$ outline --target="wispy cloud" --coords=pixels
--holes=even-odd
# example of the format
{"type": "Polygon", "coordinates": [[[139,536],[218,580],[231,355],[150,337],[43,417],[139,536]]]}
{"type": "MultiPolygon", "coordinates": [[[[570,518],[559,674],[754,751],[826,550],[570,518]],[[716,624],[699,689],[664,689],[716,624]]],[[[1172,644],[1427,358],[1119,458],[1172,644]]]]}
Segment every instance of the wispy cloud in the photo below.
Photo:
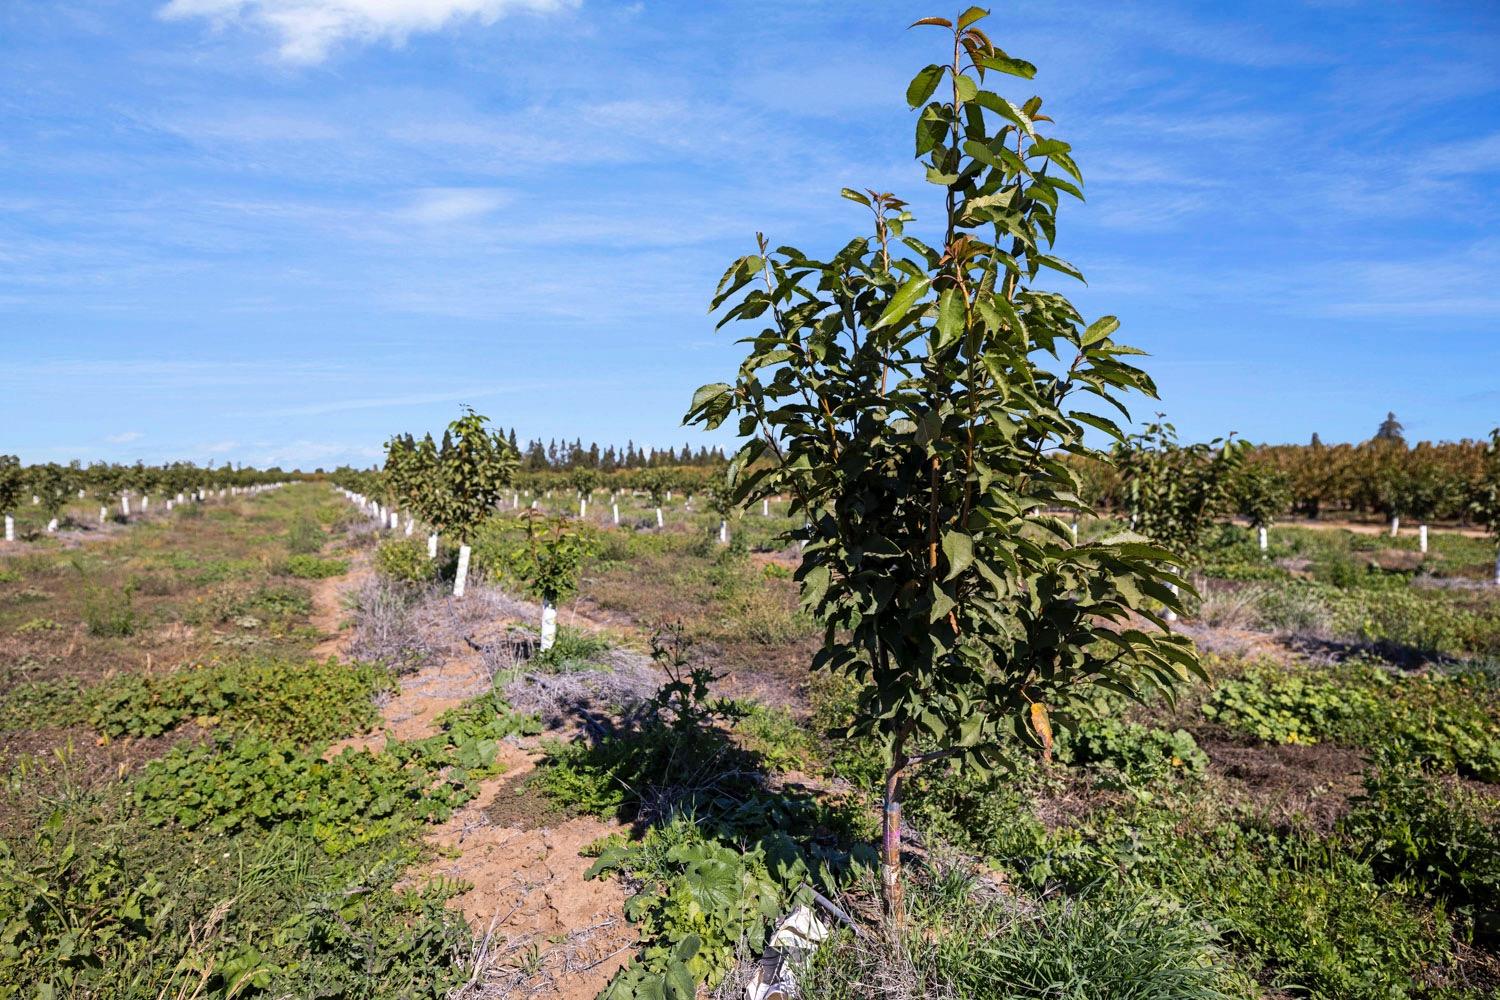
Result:
{"type": "Polygon", "coordinates": [[[138,431],[129,431],[111,435],[107,435],[104,439],[107,443],[114,444],[127,444],[141,439],[144,435],[138,431]]]}
{"type": "Polygon", "coordinates": [[[513,199],[508,191],[496,188],[451,188],[428,188],[416,192],[409,204],[395,213],[397,220],[424,225],[431,225],[469,221],[484,217],[509,203],[513,199]]]}
{"type": "Polygon", "coordinates": [[[340,44],[382,42],[401,45],[412,34],[438,31],[465,20],[488,25],[514,13],[553,13],[574,6],[574,0],[170,0],[159,12],[164,19],[206,18],[219,27],[240,22],[271,33],[277,38],[280,58],[293,63],[318,63],[340,44]]]}

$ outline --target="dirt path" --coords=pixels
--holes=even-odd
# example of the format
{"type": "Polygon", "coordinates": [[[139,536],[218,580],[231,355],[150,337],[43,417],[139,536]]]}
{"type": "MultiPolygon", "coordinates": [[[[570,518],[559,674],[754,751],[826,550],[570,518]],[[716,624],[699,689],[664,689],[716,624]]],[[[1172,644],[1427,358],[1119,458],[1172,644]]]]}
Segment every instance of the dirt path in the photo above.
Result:
{"type": "MultiPolygon", "coordinates": [[[[526,788],[524,780],[541,756],[532,739],[499,744],[504,772],[481,783],[479,796],[426,836],[437,856],[417,875],[453,879],[473,886],[449,902],[466,918],[479,944],[465,998],[535,998],[539,1000],[592,1000],[629,959],[638,936],[622,915],[628,892],[615,880],[584,881],[592,859],[579,855],[582,848],[626,827],[589,817],[564,817],[526,788]]],[[[490,688],[490,676],[476,647],[505,631],[511,620],[484,617],[485,593],[475,586],[463,605],[452,601],[448,623],[458,625],[422,668],[401,678],[399,693],[382,706],[383,729],[336,745],[377,748],[387,741],[421,738],[437,731],[437,716],[490,688]]],[[[357,558],[348,575],[322,582],[313,593],[313,622],[328,638],[316,648],[317,655],[343,655],[349,637],[338,633],[345,614],[343,595],[363,586],[372,572],[363,558],[357,558]]]]}

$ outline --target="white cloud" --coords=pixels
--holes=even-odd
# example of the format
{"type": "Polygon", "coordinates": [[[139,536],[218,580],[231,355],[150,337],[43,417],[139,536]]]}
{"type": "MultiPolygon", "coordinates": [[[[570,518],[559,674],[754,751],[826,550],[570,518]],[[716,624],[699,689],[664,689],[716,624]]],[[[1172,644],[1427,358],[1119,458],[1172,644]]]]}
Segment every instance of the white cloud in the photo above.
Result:
{"type": "Polygon", "coordinates": [[[272,32],[279,40],[278,54],[289,62],[314,63],[324,60],[335,45],[345,41],[402,43],[413,33],[440,31],[457,21],[474,20],[487,26],[506,15],[519,12],[550,13],[572,7],[577,0],[171,0],[158,11],[166,19],[206,18],[218,25],[243,22],[272,32]]]}
{"type": "Polygon", "coordinates": [[[106,436],[104,440],[108,443],[113,444],[126,444],[142,439],[143,433],[136,431],[125,432],[106,436]]]}
{"type": "Polygon", "coordinates": [[[409,205],[396,213],[400,220],[427,225],[461,222],[482,217],[507,204],[512,199],[506,190],[495,188],[429,188],[418,191],[409,205]]]}

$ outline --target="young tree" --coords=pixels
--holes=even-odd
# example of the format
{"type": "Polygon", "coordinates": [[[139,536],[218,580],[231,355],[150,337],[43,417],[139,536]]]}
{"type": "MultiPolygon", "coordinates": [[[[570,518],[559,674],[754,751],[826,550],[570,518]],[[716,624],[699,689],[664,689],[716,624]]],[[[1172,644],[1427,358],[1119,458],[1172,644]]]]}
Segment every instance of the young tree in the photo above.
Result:
{"type": "Polygon", "coordinates": [[[1291,503],[1291,493],[1288,476],[1264,464],[1253,464],[1241,468],[1235,479],[1233,487],[1235,507],[1238,513],[1248,519],[1252,528],[1256,529],[1260,550],[1265,553],[1268,548],[1268,529],[1275,519],[1286,511],[1291,503]]]}
{"type": "Polygon", "coordinates": [[[1067,454],[1107,459],[1084,441],[1086,427],[1123,437],[1113,420],[1083,408],[1087,396],[1121,411],[1125,391],[1156,395],[1151,378],[1123,359],[1140,352],[1112,340],[1118,321],[1108,316],[1087,324],[1063,295],[1037,287],[1043,268],[1076,277],[1076,269],[1050,253],[1061,196],[1079,197],[1079,174],[1066,143],[1046,136],[1040,97],[1016,104],[983,87],[991,72],[1031,78],[1034,68],[998,49],[977,25],[986,13],[976,6],[954,21],[922,19],[951,33],[951,62],[921,69],[906,94],[918,114],[915,145],[942,199],[941,244],[932,248],[904,232],[913,215],[893,193],[844,191],[844,196],[870,210],[874,228],[824,261],[758,236],[759,250],[729,266],[712,306],[730,305],[721,322],[766,318],[734,383],[702,386],[685,419],[711,428],[736,415],[743,443],[726,475],[741,504],[785,491],[809,523],[793,535],[805,541],[798,578],[804,603],[827,627],[813,667],[850,674],[860,687],[852,734],[877,740],[885,761],[882,878],[891,926],[901,925],[901,786],[908,768],[941,759],[978,770],[995,766],[997,745],[1010,738],[1050,746],[1053,714],[1094,683],[1130,693],[1202,673],[1190,641],[1168,631],[1157,607],[1177,608],[1175,555],[1128,533],[1074,546],[1067,523],[1046,511],[1082,509],[1067,454]]]}
{"type": "Polygon", "coordinates": [[[1500,428],[1492,430],[1489,443],[1486,448],[1481,476],[1474,489],[1469,508],[1477,520],[1497,542],[1497,552],[1494,579],[1495,586],[1500,588],[1500,428]]]}
{"type": "Polygon", "coordinates": [[[95,463],[88,468],[85,474],[89,487],[90,495],[99,505],[99,522],[102,526],[108,518],[108,510],[121,495],[124,485],[123,469],[104,463],[95,463]]]}
{"type": "Polygon", "coordinates": [[[544,653],[551,649],[556,639],[556,611],[559,604],[570,599],[577,592],[584,562],[595,550],[593,542],[584,525],[564,517],[551,518],[537,510],[527,510],[520,515],[526,525],[525,537],[514,549],[509,560],[511,570],[528,594],[542,604],[539,651],[544,653]]]}
{"type": "Polygon", "coordinates": [[[12,513],[18,504],[23,493],[25,479],[18,455],[0,455],[0,513],[4,520],[4,532],[3,537],[6,542],[13,542],[15,538],[14,518],[12,513]]]}
{"type": "Polygon", "coordinates": [[[662,506],[671,489],[674,479],[666,469],[652,468],[642,473],[639,478],[640,485],[649,495],[655,508],[658,529],[664,527],[664,520],[662,506]]]}
{"type": "Polygon", "coordinates": [[[29,480],[32,493],[37,497],[48,520],[46,530],[50,532],[57,530],[59,516],[74,486],[75,475],[72,469],[53,463],[33,467],[29,471],[29,480]]]}
{"type": "Polygon", "coordinates": [[[517,460],[504,438],[486,430],[487,419],[466,407],[464,415],[449,425],[437,462],[442,488],[439,498],[440,525],[454,535],[460,544],[453,595],[463,597],[471,552],[470,543],[477,528],[493,514],[500,497],[517,470],[517,460]]]}
{"type": "Polygon", "coordinates": [[[1122,439],[1116,446],[1114,459],[1122,474],[1125,505],[1133,529],[1189,561],[1199,556],[1207,530],[1232,509],[1236,474],[1242,462],[1246,445],[1231,438],[1187,445],[1179,445],[1174,425],[1159,421],[1148,425],[1141,433],[1122,439]]]}
{"type": "Polygon", "coordinates": [[[600,479],[599,474],[594,468],[581,464],[570,471],[567,478],[570,485],[577,495],[579,502],[579,510],[578,515],[580,519],[586,516],[588,499],[597,487],[600,479]]]}

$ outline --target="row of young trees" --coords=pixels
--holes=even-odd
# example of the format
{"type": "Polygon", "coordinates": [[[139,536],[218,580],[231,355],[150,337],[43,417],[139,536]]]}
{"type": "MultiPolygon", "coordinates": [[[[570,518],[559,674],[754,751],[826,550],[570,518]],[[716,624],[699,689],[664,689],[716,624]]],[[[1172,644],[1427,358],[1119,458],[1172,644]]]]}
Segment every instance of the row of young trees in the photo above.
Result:
{"type": "MultiPolygon", "coordinates": [[[[453,595],[461,598],[465,594],[474,540],[481,527],[499,515],[505,495],[514,491],[519,461],[506,436],[489,428],[487,418],[468,409],[446,428],[439,442],[429,434],[419,439],[410,434],[395,435],[387,442],[385,466],[378,471],[339,470],[333,477],[351,499],[366,507],[381,523],[397,529],[404,510],[407,535],[419,521],[429,529],[427,557],[437,557],[440,536],[459,545],[453,595]]],[[[515,511],[525,528],[521,540],[507,555],[507,567],[541,605],[540,648],[545,653],[556,641],[556,607],[576,590],[584,558],[590,550],[590,541],[581,526],[566,517],[550,517],[534,508],[515,511]]],[[[574,476],[599,475],[591,470],[575,470],[574,476]]]]}
{"type": "Polygon", "coordinates": [[[101,523],[117,502],[122,516],[130,516],[133,499],[141,510],[148,510],[152,496],[162,500],[168,508],[191,497],[199,498],[226,491],[233,492],[287,481],[299,476],[276,467],[264,470],[226,465],[219,468],[200,467],[186,461],[162,465],[95,463],[85,466],[77,461],[68,464],[48,463],[25,466],[16,455],[0,455],[0,515],[4,516],[5,540],[14,541],[14,513],[26,503],[39,507],[46,516],[48,531],[56,531],[60,516],[69,503],[89,497],[99,504],[101,523]]]}

